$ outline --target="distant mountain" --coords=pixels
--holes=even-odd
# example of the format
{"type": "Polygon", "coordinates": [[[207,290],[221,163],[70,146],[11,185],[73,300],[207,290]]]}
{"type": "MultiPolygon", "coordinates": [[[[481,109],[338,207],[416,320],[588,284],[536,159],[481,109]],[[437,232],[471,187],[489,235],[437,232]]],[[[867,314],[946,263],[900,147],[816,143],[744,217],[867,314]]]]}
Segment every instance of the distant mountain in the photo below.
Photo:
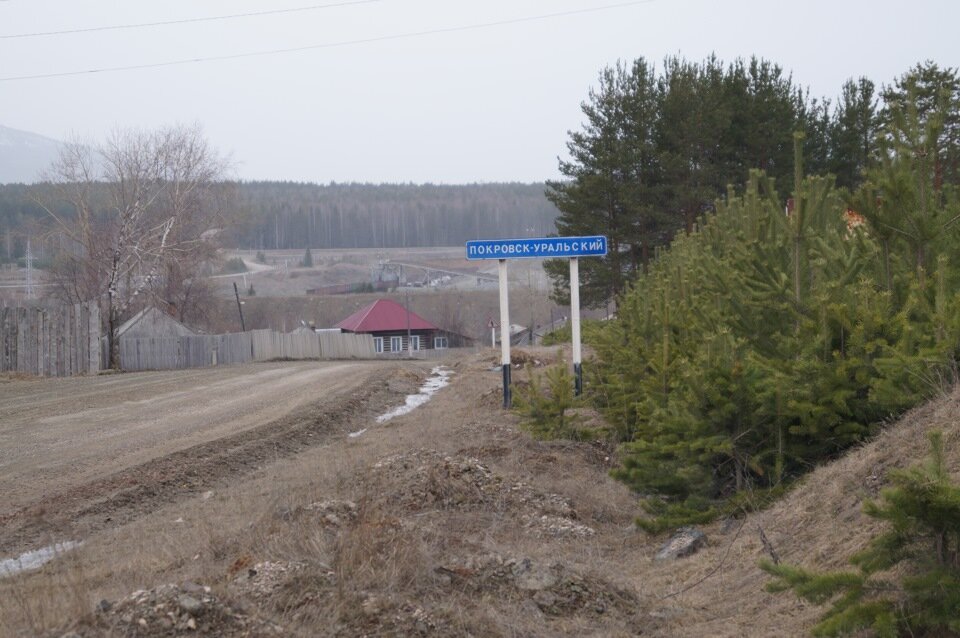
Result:
{"type": "Polygon", "coordinates": [[[51,163],[57,158],[60,147],[60,142],[36,134],[7,127],[0,125],[0,183],[33,183],[39,181],[41,172],[49,167],[51,163]]]}

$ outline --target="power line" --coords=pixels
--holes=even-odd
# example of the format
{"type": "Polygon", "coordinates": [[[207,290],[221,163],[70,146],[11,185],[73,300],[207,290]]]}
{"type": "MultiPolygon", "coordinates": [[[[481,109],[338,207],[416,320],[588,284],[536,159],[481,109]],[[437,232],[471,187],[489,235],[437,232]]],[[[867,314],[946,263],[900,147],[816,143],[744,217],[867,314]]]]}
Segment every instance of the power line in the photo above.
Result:
{"type": "Polygon", "coordinates": [[[180,19],[153,22],[113,25],[51,31],[0,35],[0,39],[16,39],[62,35],[117,30],[121,30],[141,28],[227,20],[233,19],[319,10],[331,8],[380,2],[382,0],[350,0],[329,4],[322,4],[283,9],[266,10],[251,12],[205,17],[180,19]]]}
{"type": "Polygon", "coordinates": [[[656,0],[633,0],[633,1],[587,8],[490,22],[433,29],[374,37],[286,48],[175,60],[162,62],[100,68],[74,71],[0,77],[0,82],[4,82],[74,76],[90,74],[149,69],[215,61],[229,60],[283,54],[313,50],[335,48],[389,41],[402,40],[431,35],[477,30],[603,11],[651,3],[656,0]]]}

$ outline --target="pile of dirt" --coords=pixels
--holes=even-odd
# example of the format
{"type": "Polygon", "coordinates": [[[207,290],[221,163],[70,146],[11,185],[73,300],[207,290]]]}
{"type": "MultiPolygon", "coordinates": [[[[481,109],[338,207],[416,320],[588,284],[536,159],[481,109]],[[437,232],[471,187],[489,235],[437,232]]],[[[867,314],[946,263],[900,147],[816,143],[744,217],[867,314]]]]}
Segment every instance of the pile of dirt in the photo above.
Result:
{"type": "MultiPolygon", "coordinates": [[[[560,558],[547,563],[534,557],[494,555],[470,538],[491,512],[532,542],[592,538],[597,532],[580,521],[570,499],[498,473],[470,453],[447,454],[425,448],[379,458],[357,474],[359,500],[325,499],[283,510],[278,517],[288,527],[275,528],[276,538],[309,537],[316,551],[311,561],[245,561],[234,571],[228,592],[255,605],[261,613],[301,627],[313,626],[323,618],[325,636],[426,636],[501,635],[503,627],[497,619],[522,617],[535,634],[554,622],[559,627],[615,626],[634,634],[641,629],[641,605],[636,595],[560,558]]],[[[509,453],[493,446],[491,456],[509,453]]]]}
{"type": "Polygon", "coordinates": [[[455,624],[447,611],[429,610],[422,606],[409,601],[396,601],[393,596],[382,596],[370,593],[363,593],[346,602],[343,608],[351,611],[340,616],[332,627],[331,635],[347,637],[360,636],[389,636],[393,637],[420,636],[429,636],[437,638],[464,636],[464,631],[455,624]]]}
{"type": "Polygon", "coordinates": [[[101,601],[92,620],[86,625],[62,636],[73,638],[90,638],[109,635],[143,638],[159,638],[188,635],[240,638],[252,638],[284,635],[283,629],[277,624],[248,614],[240,608],[225,602],[212,593],[210,588],[192,583],[182,585],[168,584],[153,589],[136,591],[116,602],[101,601]]]}
{"type": "Polygon", "coordinates": [[[377,494],[407,512],[414,512],[434,508],[463,508],[478,507],[494,502],[503,489],[501,478],[493,475],[488,467],[474,457],[452,456],[444,455],[434,450],[421,449],[406,453],[395,454],[381,459],[373,464],[368,480],[371,494],[377,494]]]}
{"type": "Polygon", "coordinates": [[[391,455],[374,463],[367,477],[369,493],[378,495],[379,499],[406,514],[435,509],[475,510],[481,508],[499,510],[509,509],[516,512],[525,522],[524,527],[540,535],[590,537],[595,531],[577,521],[578,516],[571,501],[562,495],[538,491],[526,482],[509,480],[493,471],[476,457],[458,454],[445,455],[435,450],[422,449],[411,452],[391,455]]]}
{"type": "Polygon", "coordinates": [[[417,394],[425,376],[422,372],[408,369],[400,369],[388,380],[387,386],[390,391],[397,394],[404,395],[417,394]]]}
{"type": "Polygon", "coordinates": [[[308,518],[323,527],[335,529],[340,527],[344,524],[356,520],[358,513],[358,507],[356,503],[348,500],[327,499],[292,508],[283,507],[276,512],[276,517],[285,520],[296,520],[308,518]]]}
{"type": "MultiPolygon", "coordinates": [[[[541,368],[558,363],[560,359],[557,348],[535,347],[530,349],[511,348],[510,357],[512,367],[517,368],[523,368],[527,367],[536,368],[541,368]]],[[[493,366],[502,366],[501,361],[498,355],[492,358],[488,355],[485,359],[493,366]]]]}
{"type": "Polygon", "coordinates": [[[631,617],[636,615],[641,605],[635,594],[612,584],[601,578],[584,576],[561,562],[545,563],[537,562],[529,558],[507,558],[497,555],[486,555],[470,559],[461,564],[446,565],[437,568],[438,573],[445,577],[449,584],[460,586],[473,593],[487,596],[499,590],[501,594],[531,600],[542,613],[552,616],[560,616],[617,614],[624,617],[631,617]]]}
{"type": "MultiPolygon", "coordinates": [[[[495,555],[487,555],[436,567],[434,571],[439,584],[438,595],[413,602],[394,592],[373,593],[363,592],[345,606],[352,612],[339,618],[333,635],[421,636],[502,635],[504,627],[498,627],[487,614],[494,609],[509,616],[525,618],[522,625],[539,634],[567,634],[566,628],[595,626],[619,627],[632,636],[642,633],[644,618],[641,613],[642,605],[635,595],[600,578],[583,575],[560,562],[545,564],[526,558],[506,558],[495,555]],[[464,614],[458,618],[451,611],[451,605],[464,614]]],[[[531,630],[514,627],[519,636],[531,630]]]]}
{"type": "MultiPolygon", "coordinates": [[[[231,593],[251,601],[263,602],[272,598],[290,582],[298,580],[300,575],[306,571],[308,566],[305,562],[275,561],[262,561],[240,571],[229,584],[228,588],[231,593]]],[[[325,570],[326,574],[332,579],[332,572],[325,570]]]]}

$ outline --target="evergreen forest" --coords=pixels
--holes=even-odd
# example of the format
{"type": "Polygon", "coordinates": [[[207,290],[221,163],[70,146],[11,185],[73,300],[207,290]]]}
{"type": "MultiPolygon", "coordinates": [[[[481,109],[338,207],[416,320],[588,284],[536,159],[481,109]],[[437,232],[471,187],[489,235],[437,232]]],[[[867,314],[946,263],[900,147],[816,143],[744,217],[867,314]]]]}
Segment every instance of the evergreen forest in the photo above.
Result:
{"type": "MultiPolygon", "coordinates": [[[[368,184],[317,184],[286,182],[241,182],[232,186],[232,205],[224,214],[221,245],[252,250],[280,249],[437,246],[461,245],[468,240],[481,237],[512,236],[540,236],[551,233],[558,211],[544,196],[544,184],[497,183],[460,185],[368,184]]],[[[39,198],[65,218],[73,214],[66,204],[57,209],[48,184],[26,185],[0,185],[0,263],[22,260],[27,237],[32,237],[35,257],[48,258],[60,248],[58,236],[44,232],[50,228],[50,216],[35,202],[39,198]]],[[[102,197],[104,215],[109,209],[109,202],[102,197]]]]}
{"type": "MultiPolygon", "coordinates": [[[[658,77],[643,60],[606,70],[584,107],[589,123],[569,140],[575,161],[560,166],[571,179],[551,185],[551,197],[560,207],[559,231],[609,233],[612,254],[591,266],[593,301],[616,300],[617,319],[587,327],[584,333],[596,352],[585,394],[606,416],[622,455],[614,475],[648,498],[640,524],[653,532],[761,505],[809,469],[868,437],[888,419],[955,383],[960,343],[960,185],[957,161],[960,136],[960,84],[956,70],[920,63],[874,97],[872,85],[864,80],[849,83],[837,108],[801,109],[800,93],[789,90],[789,81],[761,63],[722,65],[711,59],[701,65],[672,60],[658,77]],[[687,126],[658,124],[672,112],[665,105],[676,86],[720,92],[743,73],[783,98],[783,128],[757,139],[758,147],[740,146],[741,159],[731,159],[700,122],[712,100],[688,100],[687,126]],[[657,135],[678,135],[687,130],[676,159],[652,150],[657,135]],[[670,217],[677,232],[667,247],[658,239],[658,216],[670,217]],[[848,119],[863,123],[856,136],[845,128],[848,119]]],[[[552,434],[569,435],[570,423],[560,423],[552,434]]],[[[729,118],[744,116],[732,107],[729,118]]],[[[552,433],[540,422],[540,435],[552,433]]]]}
{"type": "MultiPolygon", "coordinates": [[[[756,58],[726,64],[713,57],[698,63],[672,56],[659,66],[642,59],[605,68],[582,106],[584,125],[568,135],[569,158],[558,163],[563,179],[548,183],[548,196],[560,210],[556,228],[561,235],[606,234],[611,250],[606,260],[585,260],[581,265],[581,300],[596,308],[618,298],[633,279],[646,270],[657,248],[667,245],[679,230],[688,235],[701,216],[715,212],[715,200],[725,195],[729,185],[743,185],[750,170],[761,170],[781,195],[784,207],[794,183],[793,133],[804,132],[804,160],[808,174],[832,176],[834,186],[852,193],[863,183],[867,170],[879,164],[881,147],[912,105],[922,122],[941,117],[936,139],[931,141],[931,169],[936,186],[960,183],[960,80],[955,69],[942,69],[932,62],[920,63],[887,85],[878,86],[868,78],[849,79],[834,98],[814,98],[776,64],[756,58]]],[[[547,262],[547,269],[555,283],[555,298],[565,301],[569,284],[565,261],[547,262]]]]}

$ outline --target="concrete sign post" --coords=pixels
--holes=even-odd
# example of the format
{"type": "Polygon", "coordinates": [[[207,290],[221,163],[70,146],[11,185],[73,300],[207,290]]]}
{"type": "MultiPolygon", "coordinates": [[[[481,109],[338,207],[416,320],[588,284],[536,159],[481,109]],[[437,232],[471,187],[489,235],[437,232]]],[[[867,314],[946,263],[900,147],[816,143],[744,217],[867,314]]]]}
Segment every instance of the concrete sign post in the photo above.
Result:
{"type": "Polygon", "coordinates": [[[580,396],[582,391],[582,372],[580,318],[579,283],[579,266],[577,256],[569,259],[570,277],[571,324],[572,354],[575,382],[575,396],[580,396]]]}
{"type": "Polygon", "coordinates": [[[510,327],[509,319],[508,276],[507,263],[506,259],[498,259],[499,295],[501,334],[501,363],[503,379],[503,408],[510,408],[512,403],[511,382],[510,327]]]}
{"type": "Polygon", "coordinates": [[[498,274],[500,293],[501,361],[503,383],[504,409],[512,406],[511,388],[510,331],[508,296],[507,259],[523,258],[570,258],[570,264],[572,351],[575,380],[575,392],[578,397],[582,391],[582,368],[580,334],[579,283],[579,269],[578,258],[588,256],[603,256],[607,254],[607,238],[602,236],[560,237],[467,241],[466,246],[467,260],[498,260],[498,274]]]}

